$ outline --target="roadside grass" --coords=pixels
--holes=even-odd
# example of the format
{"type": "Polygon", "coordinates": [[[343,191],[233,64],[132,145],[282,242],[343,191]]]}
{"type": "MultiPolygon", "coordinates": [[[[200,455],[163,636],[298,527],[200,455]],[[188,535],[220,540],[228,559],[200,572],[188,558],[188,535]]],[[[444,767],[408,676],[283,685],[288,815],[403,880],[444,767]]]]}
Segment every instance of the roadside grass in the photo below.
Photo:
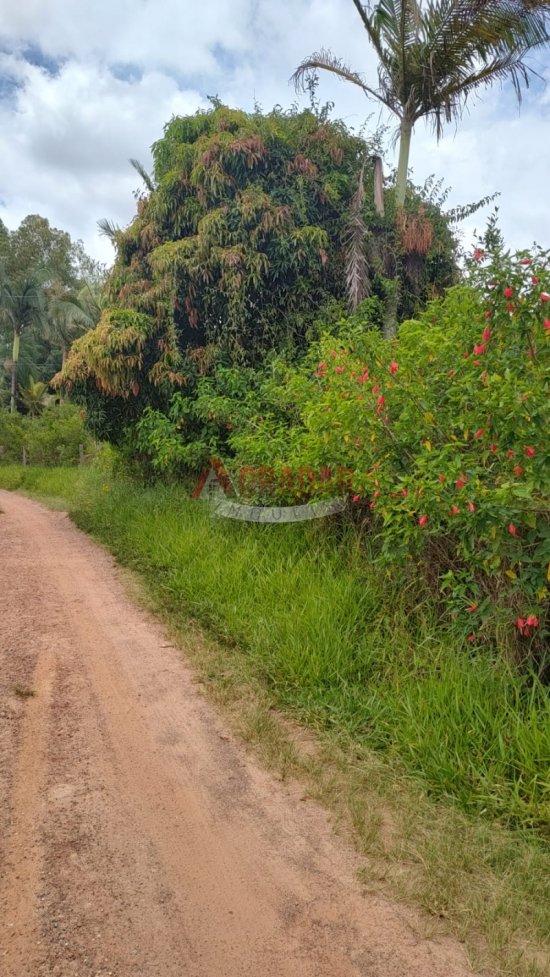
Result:
{"type": "Polygon", "coordinates": [[[524,977],[550,973],[550,853],[547,842],[550,786],[546,780],[550,758],[550,709],[545,690],[514,675],[505,664],[460,647],[441,629],[434,609],[414,579],[380,580],[344,525],[250,526],[212,520],[206,510],[175,487],[147,488],[89,469],[67,471],[0,468],[0,485],[52,499],[57,494],[78,524],[104,542],[122,562],[138,572],[152,606],[163,615],[211,694],[224,706],[238,731],[282,777],[299,776],[307,794],[328,805],[341,829],[351,833],[363,857],[362,879],[366,887],[423,907],[439,933],[444,926],[467,942],[475,966],[524,977]]]}
{"type": "Polygon", "coordinates": [[[76,467],[58,467],[44,468],[29,466],[4,465],[0,467],[0,488],[13,491],[17,491],[37,497],[52,509],[62,509],[66,507],[70,499],[74,498],[76,486],[82,476],[82,471],[76,467]]]}

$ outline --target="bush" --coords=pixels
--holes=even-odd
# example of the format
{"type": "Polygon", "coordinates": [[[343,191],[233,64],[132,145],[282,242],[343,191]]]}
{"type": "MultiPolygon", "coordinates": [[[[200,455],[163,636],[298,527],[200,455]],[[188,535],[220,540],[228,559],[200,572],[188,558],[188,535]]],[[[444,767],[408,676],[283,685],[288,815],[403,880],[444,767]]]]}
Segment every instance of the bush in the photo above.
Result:
{"type": "Polygon", "coordinates": [[[548,440],[550,405],[548,396],[550,321],[550,278],[547,254],[510,256],[498,252],[488,259],[478,248],[470,265],[467,283],[449,290],[445,298],[432,302],[420,318],[403,323],[397,339],[389,345],[359,317],[339,323],[338,339],[328,335],[314,345],[301,368],[285,369],[264,383],[262,408],[232,435],[231,443],[240,464],[271,466],[277,483],[284,468],[325,472],[324,482],[303,482],[297,494],[321,495],[336,490],[325,473],[342,467],[349,470],[350,494],[359,519],[379,540],[379,559],[389,573],[395,565],[416,562],[441,598],[456,629],[474,645],[497,637],[500,647],[536,661],[542,673],[546,662],[544,647],[548,634],[548,590],[550,551],[548,440]]]}
{"type": "Polygon", "coordinates": [[[5,464],[21,463],[23,448],[25,448],[27,463],[49,467],[78,464],[80,456],[80,444],[86,453],[93,451],[93,443],[85,429],[82,411],[73,404],[64,404],[59,406],[48,407],[37,417],[26,416],[0,411],[0,444],[5,447],[0,456],[0,463],[5,464]]]}

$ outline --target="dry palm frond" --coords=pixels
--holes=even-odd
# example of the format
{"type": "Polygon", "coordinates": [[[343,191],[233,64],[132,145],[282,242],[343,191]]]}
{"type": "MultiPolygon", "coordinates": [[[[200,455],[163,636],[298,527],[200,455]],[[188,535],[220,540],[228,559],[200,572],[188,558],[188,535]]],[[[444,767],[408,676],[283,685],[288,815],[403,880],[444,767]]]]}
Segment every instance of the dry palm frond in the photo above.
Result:
{"type": "Polygon", "coordinates": [[[355,311],[360,302],[368,296],[370,284],[369,280],[368,265],[365,253],[365,240],[368,233],[363,214],[363,207],[365,198],[364,175],[365,164],[363,164],[359,173],[357,189],[351,201],[350,216],[343,238],[346,251],[346,290],[348,302],[351,311],[355,311]]]}
{"type": "Polygon", "coordinates": [[[426,255],[433,244],[433,225],[425,215],[424,210],[421,206],[417,214],[408,213],[403,210],[399,210],[396,215],[396,225],[402,250],[407,254],[415,253],[419,255],[426,255]]]}
{"type": "Polygon", "coordinates": [[[376,213],[380,216],[384,216],[384,178],[382,161],[380,157],[374,157],[374,202],[376,213]]]}

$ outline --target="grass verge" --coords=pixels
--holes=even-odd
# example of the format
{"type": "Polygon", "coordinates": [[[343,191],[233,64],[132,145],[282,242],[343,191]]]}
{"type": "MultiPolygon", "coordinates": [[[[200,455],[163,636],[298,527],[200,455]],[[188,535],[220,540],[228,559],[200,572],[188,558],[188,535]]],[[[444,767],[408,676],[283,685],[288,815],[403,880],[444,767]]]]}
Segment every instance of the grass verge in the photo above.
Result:
{"type": "Polygon", "coordinates": [[[502,974],[547,974],[550,939],[550,855],[543,835],[548,826],[548,785],[543,781],[550,756],[550,715],[544,690],[517,678],[504,664],[466,653],[441,631],[428,601],[416,594],[414,581],[379,581],[345,529],[331,530],[325,525],[252,527],[211,520],[207,512],[174,487],[145,488],[93,471],[43,471],[0,468],[0,485],[52,498],[56,491],[79,525],[103,540],[121,561],[139,572],[151,601],[178,634],[203,681],[231,715],[240,732],[282,776],[299,775],[310,793],[331,807],[341,825],[351,832],[364,857],[363,882],[426,909],[439,928],[443,923],[468,943],[477,966],[489,966],[502,974]],[[189,639],[190,619],[199,623],[215,640],[189,639]],[[315,731],[304,748],[302,728],[315,731]],[[405,601],[402,587],[411,588],[405,601]]]}

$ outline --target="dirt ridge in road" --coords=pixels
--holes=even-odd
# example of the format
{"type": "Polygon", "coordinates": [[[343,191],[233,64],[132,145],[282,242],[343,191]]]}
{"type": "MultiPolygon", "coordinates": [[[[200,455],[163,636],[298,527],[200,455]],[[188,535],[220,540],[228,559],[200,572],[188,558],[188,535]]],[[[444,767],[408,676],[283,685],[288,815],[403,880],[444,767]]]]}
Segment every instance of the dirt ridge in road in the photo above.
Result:
{"type": "Polygon", "coordinates": [[[0,525],[4,555],[0,569],[0,644],[1,690],[10,723],[0,734],[0,782],[6,790],[11,827],[0,838],[0,973],[5,977],[329,977],[465,977],[471,973],[461,945],[451,940],[431,941],[420,939],[421,920],[416,914],[374,895],[363,896],[355,875],[359,858],[333,835],[325,813],[313,802],[299,803],[300,788],[275,781],[227,733],[214,708],[199,695],[190,670],[167,639],[158,623],[129,599],[111,557],[73,526],[68,518],[21,497],[0,492],[0,525]],[[16,702],[15,684],[28,685],[38,695],[16,702]]]}

